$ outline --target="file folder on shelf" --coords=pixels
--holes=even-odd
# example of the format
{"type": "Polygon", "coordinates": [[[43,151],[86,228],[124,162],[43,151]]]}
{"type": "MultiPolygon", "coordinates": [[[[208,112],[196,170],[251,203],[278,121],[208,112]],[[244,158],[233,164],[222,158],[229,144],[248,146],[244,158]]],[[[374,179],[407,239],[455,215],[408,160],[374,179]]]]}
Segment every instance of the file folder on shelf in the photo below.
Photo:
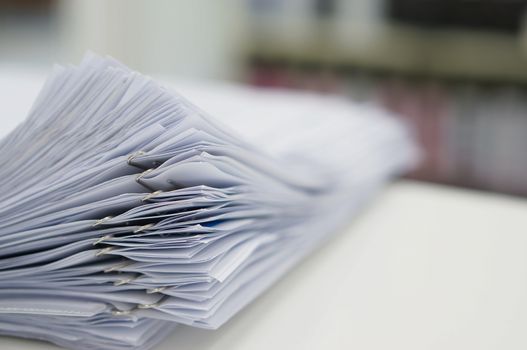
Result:
{"type": "Polygon", "coordinates": [[[72,349],[148,349],[180,324],[213,329],[218,328],[352,218],[357,209],[389,179],[411,168],[418,155],[405,128],[380,109],[333,98],[291,93],[270,93],[259,102],[255,91],[218,91],[218,96],[226,96],[217,121],[179,95],[109,58],[88,54],[79,66],[55,67],[25,121],[0,142],[1,176],[0,189],[0,334],[43,339],[72,349]]]}

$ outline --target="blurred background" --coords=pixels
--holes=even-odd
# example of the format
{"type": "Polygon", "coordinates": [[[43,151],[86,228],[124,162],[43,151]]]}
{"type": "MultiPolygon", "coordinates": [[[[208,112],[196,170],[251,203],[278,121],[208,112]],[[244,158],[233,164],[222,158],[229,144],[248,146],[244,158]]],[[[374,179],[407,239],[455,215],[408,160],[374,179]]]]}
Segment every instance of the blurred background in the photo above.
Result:
{"type": "Polygon", "coordinates": [[[146,74],[205,80],[230,80],[263,87],[300,89],[344,96],[360,103],[382,104],[413,128],[425,154],[421,168],[408,176],[417,179],[522,196],[527,196],[527,0],[232,0],[216,1],[192,0],[0,0],[0,65],[20,69],[48,69],[54,63],[78,63],[86,50],[112,55],[129,66],[146,74]]]}

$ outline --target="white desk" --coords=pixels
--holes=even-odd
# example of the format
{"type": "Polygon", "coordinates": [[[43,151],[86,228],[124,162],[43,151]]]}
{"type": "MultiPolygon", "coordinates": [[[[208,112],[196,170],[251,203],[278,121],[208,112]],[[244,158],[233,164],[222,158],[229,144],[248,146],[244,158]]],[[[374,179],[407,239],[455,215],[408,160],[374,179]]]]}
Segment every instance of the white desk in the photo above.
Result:
{"type": "MultiPolygon", "coordinates": [[[[233,350],[280,349],[376,349],[381,350],[466,349],[527,349],[527,201],[406,181],[402,181],[388,187],[355,221],[348,230],[334,237],[267,292],[218,331],[206,331],[181,326],[158,350],[187,349],[233,350]]],[[[0,337],[0,350],[40,350],[57,348],[44,343],[0,337]]]]}

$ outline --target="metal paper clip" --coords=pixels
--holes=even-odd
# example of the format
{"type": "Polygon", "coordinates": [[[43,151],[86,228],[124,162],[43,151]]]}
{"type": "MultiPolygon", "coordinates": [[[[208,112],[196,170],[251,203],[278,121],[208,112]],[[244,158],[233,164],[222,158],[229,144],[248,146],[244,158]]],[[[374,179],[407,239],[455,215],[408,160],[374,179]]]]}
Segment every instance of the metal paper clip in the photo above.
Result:
{"type": "Polygon", "coordinates": [[[148,169],[144,171],[140,174],[139,175],[136,179],[138,181],[140,181],[142,177],[143,177],[154,170],[155,169],[149,168],[151,169],[148,169]]]}
{"type": "Polygon", "coordinates": [[[128,157],[127,159],[127,163],[128,165],[137,167],[142,168],[141,166],[133,163],[133,161],[136,157],[141,156],[146,154],[147,153],[141,150],[140,150],[136,152],[135,152],[128,157]]]}
{"type": "Polygon", "coordinates": [[[133,310],[113,310],[112,313],[115,316],[123,316],[130,315],[133,310]]]}
{"type": "Polygon", "coordinates": [[[98,252],[94,255],[98,257],[108,253],[113,250],[113,247],[107,247],[105,248],[104,248],[98,251],[98,252]]]}
{"type": "Polygon", "coordinates": [[[120,269],[125,267],[131,264],[133,262],[127,261],[126,261],[119,264],[114,265],[108,268],[103,271],[104,273],[108,273],[112,272],[117,271],[120,269]]]}
{"type": "Polygon", "coordinates": [[[114,286],[119,286],[130,283],[131,282],[137,278],[138,277],[131,277],[129,278],[123,279],[113,282],[114,286]]]}
{"type": "Polygon", "coordinates": [[[136,177],[136,182],[153,192],[157,191],[156,190],[150,187],[146,184],[141,181],[144,176],[145,176],[154,170],[155,169],[147,169],[136,177]]]}
{"type": "Polygon", "coordinates": [[[161,304],[158,302],[150,304],[140,304],[136,307],[139,309],[148,309],[157,307],[161,304]]]}
{"type": "Polygon", "coordinates": [[[91,226],[94,227],[98,226],[109,220],[113,218],[113,216],[107,216],[103,218],[95,221],[95,223],[91,226]]]}
{"type": "Polygon", "coordinates": [[[161,194],[164,191],[159,190],[154,192],[153,192],[149,194],[144,197],[143,198],[142,200],[143,202],[148,200],[156,196],[157,195],[161,194]]]}
{"type": "Polygon", "coordinates": [[[97,245],[101,243],[106,240],[113,238],[113,236],[111,235],[105,235],[105,236],[98,238],[93,244],[93,246],[97,245]]]}
{"type": "Polygon", "coordinates": [[[148,294],[152,294],[159,293],[163,292],[166,288],[167,287],[156,287],[158,288],[149,289],[145,292],[148,294]]]}
{"type": "Polygon", "coordinates": [[[147,224],[142,226],[141,226],[132,232],[135,233],[133,234],[138,233],[144,231],[154,226],[154,224],[147,224]]]}

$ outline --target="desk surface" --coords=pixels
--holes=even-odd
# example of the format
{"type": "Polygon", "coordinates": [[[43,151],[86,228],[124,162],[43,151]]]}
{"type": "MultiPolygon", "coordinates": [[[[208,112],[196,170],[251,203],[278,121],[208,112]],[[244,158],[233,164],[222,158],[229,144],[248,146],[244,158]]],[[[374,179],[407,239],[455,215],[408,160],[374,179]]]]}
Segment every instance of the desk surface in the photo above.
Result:
{"type": "MultiPolygon", "coordinates": [[[[399,349],[404,350],[421,349],[527,349],[527,201],[507,197],[402,181],[390,186],[352,223],[347,231],[336,236],[304,261],[267,292],[217,332],[181,327],[157,349],[211,349],[218,350],[291,348],[300,349],[399,349]]],[[[0,337],[0,350],[41,350],[58,348],[39,342],[0,337]]]]}

